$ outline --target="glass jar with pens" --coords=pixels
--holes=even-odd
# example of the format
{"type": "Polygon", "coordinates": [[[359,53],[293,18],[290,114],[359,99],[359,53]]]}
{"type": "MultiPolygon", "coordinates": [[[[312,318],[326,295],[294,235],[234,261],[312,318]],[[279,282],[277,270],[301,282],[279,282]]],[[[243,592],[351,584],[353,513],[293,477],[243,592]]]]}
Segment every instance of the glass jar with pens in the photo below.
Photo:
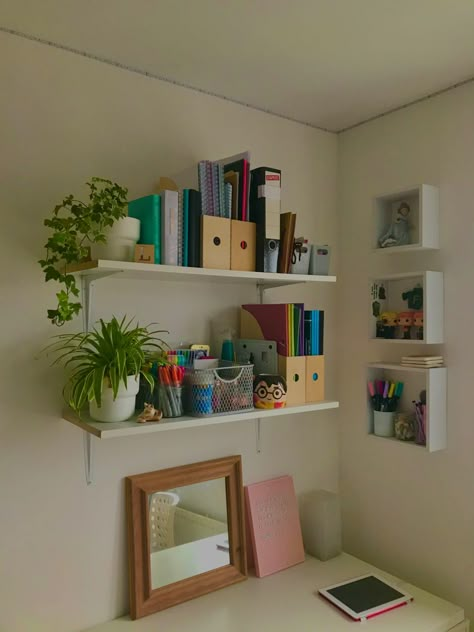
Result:
{"type": "Polygon", "coordinates": [[[183,367],[174,365],[158,366],[159,396],[160,406],[164,417],[172,418],[183,416],[182,387],[185,368],[183,367]]]}
{"type": "Polygon", "coordinates": [[[421,391],[419,401],[413,401],[415,412],[415,443],[419,445],[426,446],[426,391],[421,391]]]}
{"type": "Polygon", "coordinates": [[[373,433],[378,436],[385,437],[393,437],[395,434],[394,419],[400,398],[403,392],[404,385],[403,382],[393,382],[381,380],[368,381],[368,388],[373,411],[373,433]]]}

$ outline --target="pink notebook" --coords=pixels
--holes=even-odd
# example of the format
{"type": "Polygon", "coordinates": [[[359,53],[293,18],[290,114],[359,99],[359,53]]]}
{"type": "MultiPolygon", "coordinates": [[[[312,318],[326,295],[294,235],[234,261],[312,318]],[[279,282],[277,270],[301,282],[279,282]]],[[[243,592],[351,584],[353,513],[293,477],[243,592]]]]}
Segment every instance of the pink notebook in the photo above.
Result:
{"type": "Polygon", "coordinates": [[[246,486],[245,491],[246,507],[249,519],[251,543],[257,577],[262,577],[279,571],[304,561],[304,551],[297,502],[292,477],[287,475],[277,478],[246,486]]]}

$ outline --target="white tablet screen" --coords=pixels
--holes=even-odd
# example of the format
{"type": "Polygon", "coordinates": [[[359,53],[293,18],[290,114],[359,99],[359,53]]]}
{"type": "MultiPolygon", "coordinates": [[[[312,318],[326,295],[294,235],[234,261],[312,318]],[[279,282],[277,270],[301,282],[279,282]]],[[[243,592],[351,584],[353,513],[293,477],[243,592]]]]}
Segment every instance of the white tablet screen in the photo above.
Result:
{"type": "Polygon", "coordinates": [[[327,590],[328,593],[340,601],[356,613],[364,612],[398,599],[402,598],[406,596],[374,576],[368,576],[340,586],[327,590]]]}

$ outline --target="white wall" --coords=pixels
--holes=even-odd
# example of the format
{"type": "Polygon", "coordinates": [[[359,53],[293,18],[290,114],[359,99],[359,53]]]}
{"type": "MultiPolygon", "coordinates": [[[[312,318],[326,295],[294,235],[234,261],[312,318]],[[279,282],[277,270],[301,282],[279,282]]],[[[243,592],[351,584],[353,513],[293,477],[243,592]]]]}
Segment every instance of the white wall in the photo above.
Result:
{"type": "MultiPolygon", "coordinates": [[[[256,455],[253,422],[201,428],[145,438],[116,439],[96,444],[96,484],[88,489],[84,481],[81,431],[61,419],[61,374],[33,357],[55,331],[48,323],[44,312],[53,302],[55,287],[44,284],[37,262],[46,236],[41,221],[67,192],[81,192],[81,184],[92,175],[107,176],[129,187],[131,197],[150,193],[160,175],[174,175],[194,166],[200,158],[215,159],[250,148],[254,165],[278,166],[283,170],[283,206],[298,213],[297,232],[324,242],[335,243],[337,137],[328,134],[38,44],[0,34],[1,135],[0,170],[0,285],[1,289],[0,440],[1,531],[0,546],[0,629],[10,632],[73,632],[122,614],[128,610],[123,478],[127,475],[235,453],[242,454],[246,482],[291,472],[299,493],[315,487],[337,488],[337,437],[334,412],[278,419],[262,425],[263,453],[256,455]]],[[[256,301],[256,292],[248,288],[107,281],[101,282],[95,315],[137,314],[143,322],[154,320],[171,330],[173,339],[205,340],[209,335],[208,320],[243,302],[256,301]]],[[[327,347],[330,390],[334,391],[334,330],[331,326],[335,289],[308,290],[293,288],[287,292],[277,289],[270,300],[305,300],[309,306],[328,309],[327,347]]]]}
{"type": "Polygon", "coordinates": [[[472,288],[474,260],[473,170],[474,158],[474,88],[472,84],[357,128],[340,136],[339,192],[340,196],[339,237],[340,262],[338,292],[338,348],[340,361],[339,382],[341,398],[341,485],[343,496],[344,546],[349,551],[465,607],[467,614],[474,619],[474,461],[473,457],[474,429],[472,406],[472,360],[474,353],[472,318],[474,303],[472,288]],[[366,436],[366,361],[399,359],[401,354],[416,350],[367,340],[367,279],[371,274],[422,269],[445,270],[445,346],[428,347],[427,352],[443,350],[448,366],[448,449],[431,455],[410,447],[366,436]],[[416,183],[430,183],[440,186],[441,204],[441,251],[432,254],[380,255],[369,254],[371,229],[372,196],[416,183]]]}

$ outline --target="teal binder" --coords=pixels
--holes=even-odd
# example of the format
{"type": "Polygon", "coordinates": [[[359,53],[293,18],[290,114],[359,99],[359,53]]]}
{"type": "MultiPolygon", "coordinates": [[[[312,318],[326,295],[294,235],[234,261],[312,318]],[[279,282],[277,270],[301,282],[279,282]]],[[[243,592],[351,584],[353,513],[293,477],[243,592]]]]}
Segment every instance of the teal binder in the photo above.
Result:
{"type": "Polygon", "coordinates": [[[139,244],[153,245],[155,253],[155,264],[161,264],[161,199],[159,195],[150,195],[128,202],[128,214],[129,216],[140,220],[140,235],[139,244]]]}

